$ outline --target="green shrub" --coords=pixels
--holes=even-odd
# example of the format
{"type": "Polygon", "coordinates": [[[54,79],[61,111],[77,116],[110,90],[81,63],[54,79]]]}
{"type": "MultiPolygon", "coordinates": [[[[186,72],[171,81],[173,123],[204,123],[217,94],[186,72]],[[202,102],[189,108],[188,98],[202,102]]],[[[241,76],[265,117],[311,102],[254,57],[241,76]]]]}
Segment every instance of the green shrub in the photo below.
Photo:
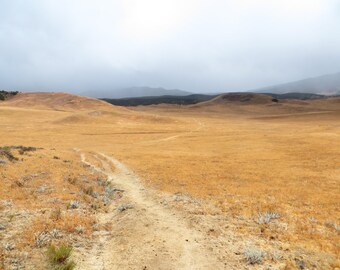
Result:
{"type": "Polygon", "coordinates": [[[47,257],[48,255],[49,262],[53,267],[53,269],[58,270],[70,270],[74,269],[76,265],[74,261],[70,260],[70,256],[72,252],[73,247],[66,245],[62,245],[59,247],[54,246],[56,245],[50,245],[48,248],[47,253],[47,257]]]}

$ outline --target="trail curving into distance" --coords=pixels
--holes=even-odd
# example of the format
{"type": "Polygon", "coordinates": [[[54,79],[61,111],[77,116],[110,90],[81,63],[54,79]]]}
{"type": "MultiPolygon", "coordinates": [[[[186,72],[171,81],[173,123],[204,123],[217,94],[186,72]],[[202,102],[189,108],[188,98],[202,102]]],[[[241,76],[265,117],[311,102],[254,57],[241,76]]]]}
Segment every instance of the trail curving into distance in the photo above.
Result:
{"type": "Polygon", "coordinates": [[[205,124],[200,121],[196,119],[193,120],[198,124],[196,125],[198,125],[196,129],[190,130],[186,132],[185,132],[175,135],[163,138],[154,140],[151,140],[139,142],[136,144],[150,144],[164,142],[176,139],[180,137],[194,133],[199,131],[205,127],[205,124]]]}

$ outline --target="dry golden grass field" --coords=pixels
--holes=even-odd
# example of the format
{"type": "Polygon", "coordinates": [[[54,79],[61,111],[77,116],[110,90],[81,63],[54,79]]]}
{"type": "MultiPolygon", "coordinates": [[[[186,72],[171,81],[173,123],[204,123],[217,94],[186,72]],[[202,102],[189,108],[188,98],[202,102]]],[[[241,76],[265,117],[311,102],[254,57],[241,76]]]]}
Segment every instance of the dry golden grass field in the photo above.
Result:
{"type": "Polygon", "coordinates": [[[24,146],[38,149],[13,148],[0,148],[0,183],[0,269],[20,269],[22,265],[29,269],[48,269],[50,263],[46,256],[46,248],[51,245],[73,245],[72,259],[77,269],[339,269],[340,191],[340,98],[303,101],[281,101],[275,104],[269,96],[259,94],[225,95],[204,103],[189,106],[163,105],[125,108],[113,106],[102,101],[60,93],[24,93],[0,103],[0,146],[24,146]],[[7,151],[16,159],[11,160],[7,151]]]}

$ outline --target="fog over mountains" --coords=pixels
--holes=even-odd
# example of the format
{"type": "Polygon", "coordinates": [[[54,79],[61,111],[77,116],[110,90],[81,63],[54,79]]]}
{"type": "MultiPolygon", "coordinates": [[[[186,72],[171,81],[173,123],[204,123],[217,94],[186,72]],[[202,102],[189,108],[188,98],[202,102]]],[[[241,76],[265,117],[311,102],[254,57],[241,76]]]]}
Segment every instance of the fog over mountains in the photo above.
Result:
{"type": "Polygon", "coordinates": [[[279,94],[295,92],[302,93],[308,93],[326,95],[340,95],[340,72],[333,74],[329,74],[312,78],[305,79],[288,83],[266,87],[254,90],[254,92],[269,93],[275,93],[279,94]]]}
{"type": "Polygon", "coordinates": [[[124,98],[137,97],[160,96],[168,95],[177,96],[184,96],[192,94],[190,92],[177,89],[168,90],[160,87],[156,88],[148,87],[128,87],[130,88],[115,89],[112,91],[88,91],[80,93],[81,95],[98,98],[124,98]]]}
{"type": "MultiPolygon", "coordinates": [[[[340,72],[338,73],[325,75],[301,80],[277,85],[256,89],[250,89],[243,92],[271,93],[275,94],[296,93],[306,93],[324,95],[340,95],[340,72]]],[[[129,88],[115,89],[111,91],[98,91],[96,90],[78,93],[85,96],[99,98],[109,98],[113,99],[137,97],[167,96],[185,96],[193,94],[192,92],[176,89],[168,90],[160,87],[156,88],[148,87],[131,87],[129,88]]],[[[234,92],[233,89],[222,89],[222,90],[213,92],[210,88],[205,91],[215,94],[219,93],[234,92]]]]}

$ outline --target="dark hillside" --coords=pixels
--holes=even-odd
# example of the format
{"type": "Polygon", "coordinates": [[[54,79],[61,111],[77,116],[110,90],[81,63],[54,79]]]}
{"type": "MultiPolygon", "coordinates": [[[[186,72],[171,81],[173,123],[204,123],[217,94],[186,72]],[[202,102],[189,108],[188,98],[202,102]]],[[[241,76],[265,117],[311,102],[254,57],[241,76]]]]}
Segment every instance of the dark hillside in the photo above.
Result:
{"type": "Polygon", "coordinates": [[[121,106],[131,106],[146,105],[169,104],[185,105],[194,104],[205,101],[207,101],[216,97],[218,95],[210,95],[196,94],[192,94],[194,95],[180,96],[164,96],[142,97],[129,98],[115,99],[105,99],[107,98],[101,99],[111,104],[121,106]]]}
{"type": "Polygon", "coordinates": [[[0,101],[3,101],[11,97],[16,95],[17,93],[18,95],[18,91],[10,91],[0,90],[0,101]]]}

